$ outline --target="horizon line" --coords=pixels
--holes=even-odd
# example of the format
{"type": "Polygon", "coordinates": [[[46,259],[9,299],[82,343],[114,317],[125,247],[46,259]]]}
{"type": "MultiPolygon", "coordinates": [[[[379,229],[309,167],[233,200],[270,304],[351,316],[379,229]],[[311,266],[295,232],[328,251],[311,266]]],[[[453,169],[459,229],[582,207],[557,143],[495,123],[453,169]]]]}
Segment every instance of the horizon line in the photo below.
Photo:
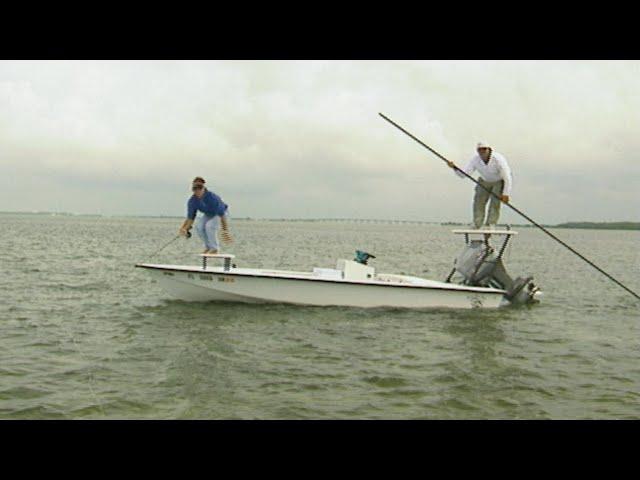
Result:
{"type": "MultiPolygon", "coordinates": [[[[367,218],[339,217],[261,217],[240,216],[232,218],[235,220],[241,220],[288,221],[345,221],[378,222],[394,222],[424,224],[453,225],[465,225],[470,222],[452,221],[416,220],[398,219],[389,219],[379,218],[375,219],[367,218]]],[[[0,211],[0,214],[36,215],[100,217],[115,218],[183,218],[183,216],[177,215],[128,214],[75,213],[71,212],[39,211],[0,211]]],[[[569,220],[554,224],[547,224],[544,226],[552,226],[568,224],[638,224],[640,221],[624,220],[600,221],[574,220],[569,220]]],[[[533,226],[533,224],[527,223],[509,223],[509,225],[526,226],[533,226]]]]}

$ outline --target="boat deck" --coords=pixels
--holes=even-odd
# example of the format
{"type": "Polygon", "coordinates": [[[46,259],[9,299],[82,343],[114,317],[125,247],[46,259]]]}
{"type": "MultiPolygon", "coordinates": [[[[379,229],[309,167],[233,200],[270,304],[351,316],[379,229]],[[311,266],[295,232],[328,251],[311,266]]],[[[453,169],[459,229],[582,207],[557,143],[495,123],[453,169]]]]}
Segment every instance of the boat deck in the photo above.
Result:
{"type": "Polygon", "coordinates": [[[136,267],[177,272],[185,272],[197,274],[221,274],[225,275],[304,280],[326,282],[352,284],[390,286],[455,290],[490,293],[507,293],[503,290],[487,287],[477,287],[431,280],[405,275],[378,273],[372,279],[358,280],[343,279],[327,271],[332,269],[322,269],[325,273],[267,269],[237,268],[226,270],[222,267],[211,267],[189,266],[158,264],[137,264],[136,267]]]}

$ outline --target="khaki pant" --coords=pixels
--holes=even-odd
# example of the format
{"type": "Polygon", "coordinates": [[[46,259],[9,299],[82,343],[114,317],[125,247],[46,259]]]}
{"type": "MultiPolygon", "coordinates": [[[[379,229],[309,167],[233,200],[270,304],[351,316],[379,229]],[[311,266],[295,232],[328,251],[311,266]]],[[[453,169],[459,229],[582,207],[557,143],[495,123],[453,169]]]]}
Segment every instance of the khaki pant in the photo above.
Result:
{"type": "MultiPolygon", "coordinates": [[[[473,220],[476,228],[480,228],[484,221],[487,201],[489,201],[489,209],[486,224],[497,224],[499,218],[500,212],[501,201],[492,196],[485,190],[476,184],[473,206],[473,220]]],[[[478,182],[497,196],[501,196],[504,188],[504,181],[502,180],[495,182],[488,182],[479,177],[478,182]]]]}

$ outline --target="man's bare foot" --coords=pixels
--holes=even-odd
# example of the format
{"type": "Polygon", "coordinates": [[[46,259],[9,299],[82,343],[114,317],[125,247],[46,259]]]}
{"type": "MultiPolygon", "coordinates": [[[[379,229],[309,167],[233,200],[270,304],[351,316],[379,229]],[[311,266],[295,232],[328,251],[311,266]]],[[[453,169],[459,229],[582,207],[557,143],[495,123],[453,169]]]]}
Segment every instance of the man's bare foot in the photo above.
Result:
{"type": "Polygon", "coordinates": [[[207,252],[210,254],[217,254],[218,252],[218,250],[212,249],[211,249],[207,252]]]}
{"type": "Polygon", "coordinates": [[[211,253],[210,252],[210,250],[209,249],[205,249],[203,252],[203,254],[211,253]]]}

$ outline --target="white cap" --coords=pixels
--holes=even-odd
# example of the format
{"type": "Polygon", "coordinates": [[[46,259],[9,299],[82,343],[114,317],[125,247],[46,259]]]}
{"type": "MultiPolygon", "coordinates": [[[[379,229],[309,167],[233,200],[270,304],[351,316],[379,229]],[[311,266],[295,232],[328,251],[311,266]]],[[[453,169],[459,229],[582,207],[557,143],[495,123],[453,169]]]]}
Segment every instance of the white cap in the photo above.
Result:
{"type": "Polygon", "coordinates": [[[476,149],[483,148],[492,148],[488,143],[483,141],[479,141],[477,144],[477,145],[476,149]]]}

